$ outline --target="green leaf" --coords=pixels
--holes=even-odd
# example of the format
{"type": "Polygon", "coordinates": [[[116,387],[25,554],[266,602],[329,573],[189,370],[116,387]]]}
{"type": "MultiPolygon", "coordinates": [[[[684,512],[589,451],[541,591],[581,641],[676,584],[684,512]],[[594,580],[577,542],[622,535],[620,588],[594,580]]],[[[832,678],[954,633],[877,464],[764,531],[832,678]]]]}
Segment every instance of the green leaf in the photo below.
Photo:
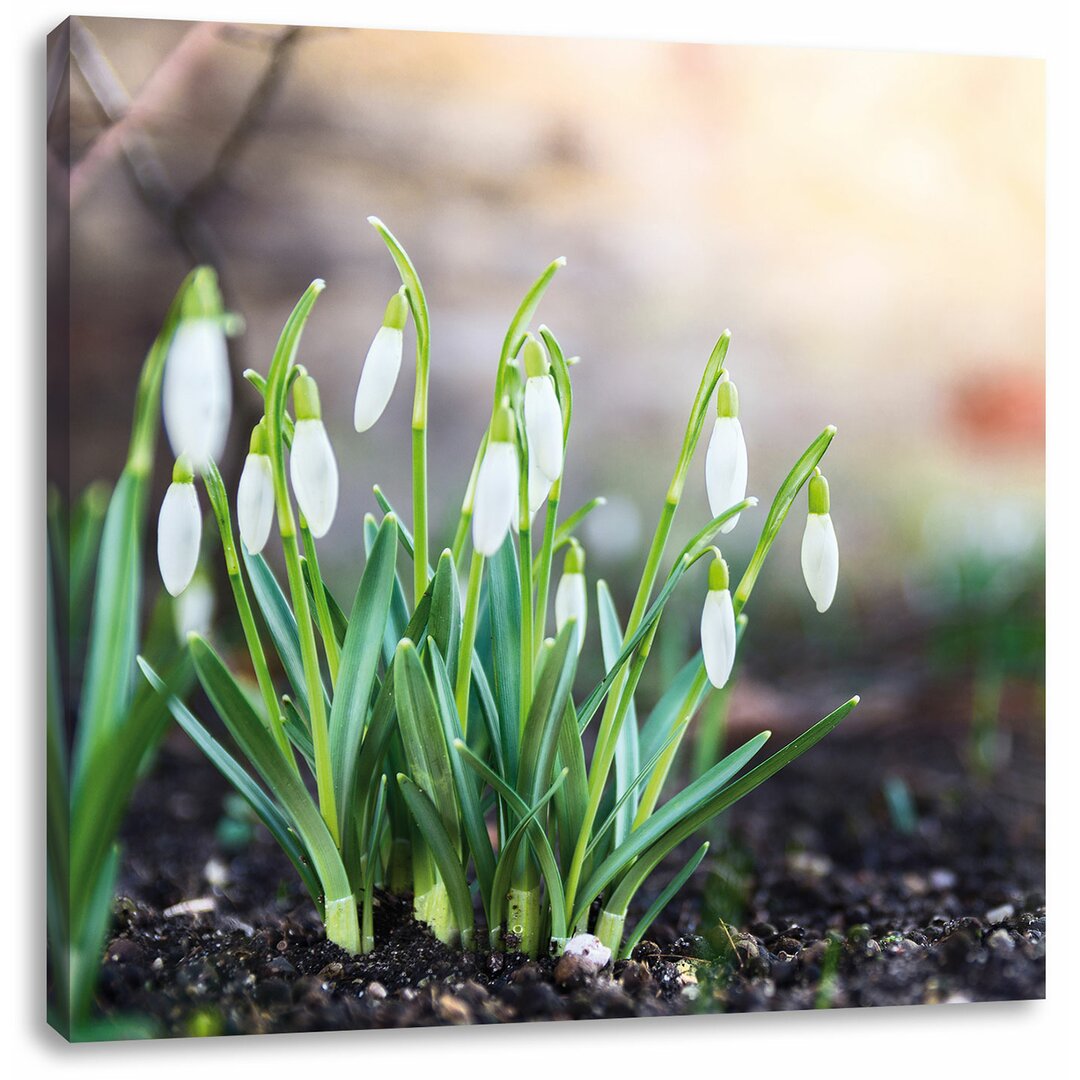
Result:
{"type": "MultiPolygon", "coordinates": [[[[696,805],[689,813],[678,815],[670,826],[625,874],[606,907],[610,910],[624,911],[643,881],[670,851],[704,824],[736,802],[804,753],[832,731],[851,711],[860,699],[856,696],[846,702],[767,760],[696,805]]],[[[678,796],[659,810],[639,832],[643,832],[659,819],[678,796]]],[[[721,767],[717,765],[706,777],[721,767]]]]}
{"type": "MultiPolygon", "coordinates": [[[[631,696],[625,719],[619,731],[615,749],[615,799],[622,803],[614,822],[614,842],[616,846],[629,834],[637,811],[637,799],[631,784],[640,769],[639,731],[635,706],[631,696]]],[[[603,658],[606,667],[610,667],[617,659],[623,640],[623,631],[609,590],[604,580],[597,580],[598,619],[600,624],[603,658]]]]}
{"type": "Polygon", "coordinates": [[[653,758],[659,748],[667,739],[685,701],[702,662],[700,649],[690,661],[685,664],[674,677],[648,717],[641,729],[640,741],[641,757],[646,760],[653,758]]]}
{"type": "Polygon", "coordinates": [[[504,767],[508,775],[514,775],[517,769],[520,726],[521,595],[515,547],[512,536],[508,534],[498,552],[489,560],[487,580],[495,700],[501,727],[501,744],[503,748],[504,767]]]}
{"type": "Polygon", "coordinates": [[[578,909],[570,922],[578,926],[592,901],[612,880],[652,845],[688,820],[735,776],[766,742],[770,733],[764,732],[753,738],[734,751],[702,777],[689,785],[661,807],[602,861],[579,894],[578,909]]]}
{"type": "MultiPolygon", "coordinates": [[[[383,661],[388,668],[391,663],[397,643],[405,633],[410,620],[409,610],[400,578],[395,569],[392,599],[383,641],[383,661]]],[[[367,513],[364,520],[364,534],[365,556],[370,558],[371,549],[378,531],[378,527],[373,515],[367,513]]],[[[397,518],[398,535],[400,539],[406,531],[401,519],[397,518]]]]}
{"type": "Polygon", "coordinates": [[[365,726],[391,601],[397,552],[397,526],[395,517],[388,515],[379,529],[357,591],[343,644],[338,679],[329,719],[330,749],[341,836],[345,831],[345,825],[352,817],[356,792],[355,784],[357,756],[365,726]]]}
{"type": "MultiPolygon", "coordinates": [[[[352,890],[341,858],[316,803],[284,756],[226,667],[210,646],[200,637],[193,635],[190,640],[190,648],[199,679],[216,711],[245,756],[277,798],[304,843],[324,892],[327,910],[350,897],[352,890]]],[[[360,946],[338,941],[355,952],[360,946]]]]}
{"type": "MultiPolygon", "coordinates": [[[[476,783],[471,773],[465,769],[460,754],[449,752],[448,757],[458,798],[462,827],[475,863],[476,875],[486,915],[490,918],[489,905],[495,862],[491,841],[480,805],[476,783]]],[[[438,645],[433,638],[428,638],[427,658],[435,698],[442,723],[444,738],[448,747],[462,737],[461,729],[448,672],[438,645]]]]}
{"type": "Polygon", "coordinates": [[[517,354],[523,343],[528,326],[532,320],[542,298],[555,274],[566,262],[565,257],[559,257],[550,263],[529,289],[509,325],[501,350],[497,380],[497,384],[501,386],[501,376],[509,359],[517,354]]]}
{"type": "Polygon", "coordinates": [[[699,866],[711,845],[706,841],[698,849],[682,869],[675,875],[636,925],[624,942],[618,953],[622,959],[630,956],[648,929],[699,866]]]}
{"type": "Polygon", "coordinates": [[[532,701],[523,732],[517,788],[526,802],[533,803],[550,784],[560,725],[570,694],[577,665],[576,626],[569,623],[559,632],[554,644],[542,646],[542,661],[532,701]]]}
{"type": "Polygon", "coordinates": [[[460,824],[448,749],[438,709],[415,645],[407,639],[400,642],[394,661],[393,676],[399,725],[409,770],[415,782],[426,792],[437,809],[447,835],[454,841],[455,851],[460,851],[460,824]]]}
{"type": "MultiPolygon", "coordinates": [[[[328,610],[336,641],[339,647],[343,645],[348,627],[348,618],[341,606],[323,583],[323,596],[328,610]]],[[[316,601],[312,579],[310,562],[305,558],[301,564],[308,599],[310,604],[315,605],[316,601]]]]}
{"type": "Polygon", "coordinates": [[[449,670],[457,671],[457,660],[462,624],[460,596],[456,570],[450,550],[446,550],[441,555],[434,578],[431,609],[427,634],[436,642],[449,670]]]}
{"type": "MultiPolygon", "coordinates": [[[[240,546],[256,600],[288,679],[294,699],[305,716],[310,716],[311,708],[307,692],[307,685],[301,653],[297,622],[289,603],[275,576],[262,555],[250,555],[242,543],[240,546]]],[[[324,698],[328,710],[330,705],[324,688],[324,698]]]]}
{"type": "Polygon", "coordinates": [[[95,987],[100,973],[102,952],[112,917],[114,894],[120,859],[119,847],[114,843],[109,843],[86,892],[88,897],[83,908],[81,924],[73,928],[70,950],[68,977],[70,991],[70,1009],[69,1018],[73,1029],[80,1025],[89,1013],[95,987]]]}
{"type": "Polygon", "coordinates": [[[305,760],[313,777],[315,770],[314,748],[309,721],[300,714],[295,704],[289,696],[285,695],[282,699],[282,714],[285,732],[290,742],[301,754],[305,760]]]}
{"type": "Polygon", "coordinates": [[[470,893],[456,843],[447,832],[442,815],[424,791],[406,775],[399,773],[397,777],[400,790],[428,847],[446,887],[455,921],[462,930],[462,944],[466,949],[471,946],[474,935],[474,918],[470,893]]]}
{"type": "Polygon", "coordinates": [[[216,741],[203,725],[168,688],[150,665],[141,656],[138,662],[149,684],[166,699],[168,708],[179,725],[258,816],[293,864],[321,914],[322,910],[320,883],[312,868],[306,849],[284,813],[221,744],[216,741]]]}

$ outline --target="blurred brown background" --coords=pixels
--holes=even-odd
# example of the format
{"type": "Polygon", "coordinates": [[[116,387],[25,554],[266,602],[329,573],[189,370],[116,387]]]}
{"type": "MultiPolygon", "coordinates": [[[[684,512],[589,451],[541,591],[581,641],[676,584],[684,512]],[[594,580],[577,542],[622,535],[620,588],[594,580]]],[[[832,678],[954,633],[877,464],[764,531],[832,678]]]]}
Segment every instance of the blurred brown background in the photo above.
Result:
{"type": "MultiPolygon", "coordinates": [[[[316,275],[330,283],[305,333],[301,359],[319,379],[343,478],[342,505],[323,557],[333,580],[356,581],[359,522],[378,480],[408,518],[410,373],[407,366],[384,421],[362,437],[351,431],[352,400],[361,362],[397,276],[366,215],[380,215],[407,246],[427,286],[434,339],[431,386],[433,546],[446,543],[490,402],[490,383],[505,327],[526,287],[553,256],[568,257],[539,312],[579,364],[566,489],[568,508],[599,492],[610,500],[585,533],[592,569],[622,581],[643,557],[705,357],[725,326],[734,332],[728,367],[739,386],[750,457],[750,491],[767,503],[792,461],[827,422],[840,428],[827,460],[843,563],[837,610],[881,622],[936,608],[967,561],[989,565],[990,591],[1041,590],[1043,509],[1044,115],[1042,63],[1015,59],[92,19],[72,24],[70,97],[51,119],[54,157],[70,134],[71,175],[53,193],[70,199],[71,484],[74,490],[121,467],[138,367],[174,289],[193,260],[210,259],[220,268],[229,303],[248,323],[234,350],[235,367],[266,369],[277,334],[293,302],[316,275]]],[[[761,584],[803,619],[810,607],[797,567],[801,521],[789,525],[761,584]]],[[[228,466],[237,476],[257,398],[240,382],[228,466]]],[[[702,447],[680,523],[687,534],[707,517],[702,447]]],[[[727,539],[735,565],[744,562],[764,514],[764,505],[727,539]]]]}

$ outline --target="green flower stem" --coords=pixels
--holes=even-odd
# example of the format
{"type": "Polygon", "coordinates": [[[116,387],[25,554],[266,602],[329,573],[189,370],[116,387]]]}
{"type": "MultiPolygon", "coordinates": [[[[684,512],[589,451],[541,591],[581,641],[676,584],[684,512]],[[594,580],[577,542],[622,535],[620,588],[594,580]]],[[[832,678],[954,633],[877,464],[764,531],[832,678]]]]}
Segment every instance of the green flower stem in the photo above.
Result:
{"type": "Polygon", "coordinates": [[[412,431],[413,516],[414,558],[414,607],[419,604],[428,582],[427,448],[427,369],[425,364],[422,373],[418,362],[416,395],[412,431]]]}
{"type": "Polygon", "coordinates": [[[470,474],[462,504],[461,510],[451,549],[455,565],[459,564],[465,547],[471,522],[474,496],[479,471],[488,442],[490,430],[490,425],[483,434],[470,474]]]}
{"type": "Polygon", "coordinates": [[[521,598],[521,612],[520,631],[521,637],[520,660],[520,728],[523,732],[532,701],[534,685],[533,604],[531,529],[526,503],[519,524],[519,566],[521,598]]]}
{"type": "Polygon", "coordinates": [[[328,723],[316,642],[291,511],[286,497],[285,505],[289,526],[281,518],[279,503],[279,521],[290,592],[297,621],[306,686],[309,702],[316,780],[320,809],[335,844],[340,844],[335,795],[333,785],[328,723]]]}
{"type": "Polygon", "coordinates": [[[309,570],[309,578],[330,675],[332,688],[336,686],[340,662],[340,650],[331,618],[314,539],[301,513],[299,522],[305,557],[309,570]]]}
{"type": "MultiPolygon", "coordinates": [[[[534,872],[530,875],[532,883],[527,881],[516,883],[510,888],[507,900],[507,931],[519,939],[515,949],[531,957],[539,955],[541,919],[541,888],[534,872]]],[[[528,865],[532,866],[532,860],[526,858],[528,865]]]]}
{"type": "Polygon", "coordinates": [[[213,512],[219,528],[228,576],[252,665],[264,704],[269,728],[284,757],[295,771],[299,772],[293,749],[285,732],[284,721],[243,580],[233,534],[226,490],[217,465],[211,460],[204,476],[204,481],[213,512]]]}
{"type": "MultiPolygon", "coordinates": [[[[719,381],[731,336],[726,330],[718,341],[707,363],[691,409],[680,452],[624,634],[624,642],[628,641],[638,629],[646,612],[667,543],[684,489],[686,476],[701,434],[714,388],[719,381]]],[[[643,642],[629,674],[625,667],[612,685],[608,695],[589,773],[589,800],[568,877],[566,896],[568,914],[572,911],[593,827],[614,758],[616,742],[636,684],[633,673],[640,677],[640,665],[648,655],[658,622],[643,642]]]]}
{"type": "Polygon", "coordinates": [[[536,603],[534,615],[534,650],[537,654],[545,634],[551,573],[554,554],[554,547],[561,488],[561,478],[552,485],[549,494],[546,509],[545,528],[537,567],[535,568],[536,584],[536,603]]]}
{"type": "Polygon", "coordinates": [[[654,768],[649,781],[641,797],[638,810],[631,828],[636,829],[646,822],[653,813],[675,757],[700,697],[708,682],[704,663],[700,662],[694,680],[685,698],[669,734],[672,738],[654,768]]]}
{"type": "Polygon", "coordinates": [[[455,699],[463,737],[467,734],[469,697],[471,682],[471,664],[476,634],[484,558],[474,551],[471,558],[458,660],[458,667],[455,690],[455,699]]]}

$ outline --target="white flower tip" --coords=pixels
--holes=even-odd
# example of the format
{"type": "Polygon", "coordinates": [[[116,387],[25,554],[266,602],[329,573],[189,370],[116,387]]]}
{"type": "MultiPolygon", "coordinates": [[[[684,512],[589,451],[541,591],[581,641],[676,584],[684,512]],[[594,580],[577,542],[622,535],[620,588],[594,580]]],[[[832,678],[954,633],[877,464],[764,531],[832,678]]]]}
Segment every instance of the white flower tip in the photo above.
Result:
{"type": "Polygon", "coordinates": [[[756,507],[759,501],[756,496],[748,496],[746,500],[749,507],[756,507]]]}
{"type": "Polygon", "coordinates": [[[861,700],[861,695],[856,694],[850,699],[850,703],[854,706],[854,705],[858,705],[861,700]]]}
{"type": "Polygon", "coordinates": [[[370,215],[366,219],[368,223],[377,228],[384,225],[379,217],[374,215],[370,215]]]}
{"type": "Polygon", "coordinates": [[[326,287],[326,281],[321,278],[314,278],[309,287],[317,292],[323,291],[326,287]]]}
{"type": "Polygon", "coordinates": [[[833,436],[837,433],[837,429],[836,425],[831,424],[826,427],[825,431],[833,436]]]}
{"type": "Polygon", "coordinates": [[[565,256],[560,256],[555,259],[553,265],[559,267],[563,267],[567,264],[567,260],[565,256]]]}

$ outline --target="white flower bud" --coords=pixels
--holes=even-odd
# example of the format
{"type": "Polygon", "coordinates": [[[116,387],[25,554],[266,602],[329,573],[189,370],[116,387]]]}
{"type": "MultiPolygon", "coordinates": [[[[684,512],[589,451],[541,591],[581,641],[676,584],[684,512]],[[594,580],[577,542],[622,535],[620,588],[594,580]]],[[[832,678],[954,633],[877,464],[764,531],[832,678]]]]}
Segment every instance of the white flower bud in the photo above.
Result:
{"type": "Polygon", "coordinates": [[[710,568],[709,587],[703,609],[701,621],[701,633],[702,653],[707,675],[712,685],[718,689],[726,685],[732,671],[736,648],[736,627],[732,600],[728,586],[728,572],[726,563],[718,556],[710,568]]]}
{"type": "Polygon", "coordinates": [[[569,555],[557,588],[555,598],[555,615],[557,632],[561,632],[565,624],[571,619],[577,620],[577,651],[580,656],[583,646],[587,623],[588,608],[586,579],[582,570],[574,570],[570,568],[570,557],[569,555]]]}
{"type": "Polygon", "coordinates": [[[268,539],[275,511],[275,501],[271,462],[267,454],[252,452],[246,457],[237,492],[237,515],[240,534],[247,551],[253,555],[260,553],[268,539]]]}
{"type": "Polygon", "coordinates": [[[474,549],[482,556],[490,557],[498,551],[516,515],[519,477],[517,449],[511,441],[493,441],[488,444],[477,478],[473,508],[472,532],[474,549]]]}
{"type": "Polygon", "coordinates": [[[530,518],[534,516],[547,499],[553,484],[539,469],[531,455],[529,460],[528,491],[528,498],[530,518]]]}
{"type": "MultiPolygon", "coordinates": [[[[717,390],[717,415],[706,455],[706,488],[712,515],[716,517],[745,498],[747,482],[747,453],[745,440],[738,416],[739,408],[738,393],[725,374],[717,390]]],[[[735,515],[722,525],[720,531],[726,534],[734,528],[741,515],[735,515]]]]}
{"type": "Polygon", "coordinates": [[[818,611],[824,613],[830,606],[834,597],[838,581],[839,559],[837,539],[830,515],[810,512],[808,516],[801,547],[801,564],[805,582],[818,611]]]}
{"type": "Polygon", "coordinates": [[[368,351],[361,374],[354,405],[354,425],[357,432],[364,432],[371,428],[381,416],[394,390],[401,366],[403,347],[403,330],[385,325],[379,329],[368,351]]]}
{"type": "Polygon", "coordinates": [[[332,524],[337,508],[339,479],[335,456],[324,426],[320,419],[298,419],[295,424],[290,461],[290,476],[299,507],[313,536],[319,538],[324,536],[332,524]]]}
{"type": "Polygon", "coordinates": [[[230,418],[232,391],[225,332],[220,320],[209,318],[191,318],[180,321],[167,356],[163,381],[162,400],[164,426],[175,457],[187,454],[196,470],[202,470],[211,458],[219,459],[224,449],[230,418]]]}
{"type": "Polygon", "coordinates": [[[529,377],[526,381],[524,396],[524,418],[530,461],[534,461],[541,474],[552,483],[561,477],[563,461],[563,426],[562,415],[552,377],[548,375],[529,377]]]}
{"type": "Polygon", "coordinates": [[[174,597],[180,595],[191,581],[198,561],[202,527],[202,523],[196,491],[190,472],[179,463],[173,473],[175,478],[168,488],[160,510],[158,522],[158,559],[161,576],[167,591],[174,597]]]}

